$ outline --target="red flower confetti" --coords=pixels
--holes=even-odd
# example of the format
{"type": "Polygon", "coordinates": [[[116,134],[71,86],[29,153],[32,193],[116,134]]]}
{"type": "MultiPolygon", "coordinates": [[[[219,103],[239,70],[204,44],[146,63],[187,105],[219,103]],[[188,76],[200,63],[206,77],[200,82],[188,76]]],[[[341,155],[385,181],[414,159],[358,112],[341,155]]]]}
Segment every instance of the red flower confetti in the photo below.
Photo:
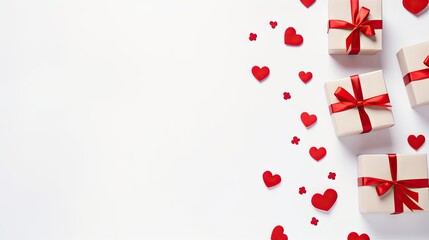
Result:
{"type": "Polygon", "coordinates": [[[294,136],[292,141],[290,142],[293,144],[294,144],[298,145],[300,140],[300,138],[299,138],[295,136],[294,136]]]}
{"type": "Polygon", "coordinates": [[[288,92],[284,92],[283,95],[284,100],[292,99],[291,98],[291,94],[288,92]]]}
{"type": "Polygon", "coordinates": [[[317,226],[319,221],[317,218],[313,217],[312,216],[311,224],[315,226],[317,226]]]}
{"type": "Polygon", "coordinates": [[[335,180],[336,176],[336,173],[334,172],[329,172],[328,179],[330,179],[335,180]]]}
{"type": "Polygon", "coordinates": [[[300,187],[299,190],[299,194],[301,195],[306,194],[306,188],[303,186],[304,187],[300,187]]]}
{"type": "Polygon", "coordinates": [[[275,21],[270,21],[269,25],[270,24],[273,30],[274,29],[277,27],[278,23],[275,21]]]}
{"type": "Polygon", "coordinates": [[[253,33],[250,33],[249,38],[250,41],[256,41],[257,37],[257,34],[253,33]]]}

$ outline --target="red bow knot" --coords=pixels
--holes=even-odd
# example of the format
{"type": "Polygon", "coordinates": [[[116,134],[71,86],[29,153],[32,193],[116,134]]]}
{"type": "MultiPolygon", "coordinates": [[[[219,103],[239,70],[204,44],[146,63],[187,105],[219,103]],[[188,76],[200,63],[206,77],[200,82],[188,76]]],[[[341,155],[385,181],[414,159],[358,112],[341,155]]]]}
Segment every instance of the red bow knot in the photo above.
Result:
{"type": "Polygon", "coordinates": [[[388,154],[390,169],[392,180],[388,180],[369,177],[362,177],[358,178],[358,186],[370,186],[374,185],[378,196],[382,196],[386,194],[392,187],[393,189],[395,210],[392,214],[398,214],[404,212],[403,208],[404,209],[403,205],[407,206],[411,211],[418,210],[424,210],[415,203],[419,201],[419,196],[418,192],[413,191],[408,188],[425,188],[429,187],[429,179],[417,179],[401,180],[397,180],[397,154],[388,154]]]}
{"type": "Polygon", "coordinates": [[[351,47],[351,51],[348,53],[354,55],[360,53],[360,32],[369,37],[376,36],[375,29],[382,29],[382,20],[367,20],[371,9],[364,7],[359,8],[359,0],[351,0],[351,13],[352,21],[351,23],[343,20],[329,20],[329,29],[353,29],[349,35],[346,39],[346,50],[347,52],[351,47]]]}

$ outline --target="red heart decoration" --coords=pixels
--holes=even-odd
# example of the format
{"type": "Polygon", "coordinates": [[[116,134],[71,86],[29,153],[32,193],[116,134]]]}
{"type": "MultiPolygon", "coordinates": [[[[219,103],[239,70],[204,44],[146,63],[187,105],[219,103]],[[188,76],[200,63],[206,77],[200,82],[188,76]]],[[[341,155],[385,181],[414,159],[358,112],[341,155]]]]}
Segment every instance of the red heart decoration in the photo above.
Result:
{"type": "Polygon", "coordinates": [[[303,5],[308,8],[313,4],[314,4],[316,0],[300,0],[303,5]]]}
{"type": "Polygon", "coordinates": [[[317,116],[313,114],[310,115],[309,113],[305,112],[303,112],[300,117],[302,122],[307,128],[313,125],[317,120],[317,116]]]}
{"type": "Polygon", "coordinates": [[[310,81],[311,80],[313,76],[311,72],[307,72],[307,73],[303,71],[300,71],[299,74],[299,78],[300,78],[302,82],[306,83],[310,81]]]}
{"type": "Polygon", "coordinates": [[[270,21],[270,23],[269,23],[274,30],[277,26],[279,24],[275,21],[270,21]]]}
{"type": "Polygon", "coordinates": [[[296,35],[296,30],[292,27],[290,27],[286,29],[284,37],[284,41],[286,45],[298,46],[302,44],[303,42],[303,38],[301,35],[297,34],[296,35]]]}
{"type": "Polygon", "coordinates": [[[309,151],[310,154],[313,159],[317,161],[321,160],[325,156],[327,152],[325,148],[323,147],[319,148],[319,149],[315,147],[311,147],[309,151]]]}
{"type": "Polygon", "coordinates": [[[254,66],[252,69],[252,73],[255,78],[260,82],[261,82],[267,78],[270,73],[270,69],[269,68],[265,66],[261,68],[257,66],[254,66]]]}
{"type": "Polygon", "coordinates": [[[408,142],[411,147],[416,150],[418,150],[425,142],[425,136],[423,135],[418,135],[417,137],[414,135],[410,135],[408,138],[408,142]]]}
{"type": "Polygon", "coordinates": [[[366,234],[365,233],[360,235],[355,232],[351,232],[348,236],[347,240],[370,240],[370,237],[366,234]]]}
{"type": "Polygon", "coordinates": [[[280,226],[276,226],[273,230],[271,236],[271,240],[288,240],[288,238],[286,234],[284,234],[284,229],[283,227],[279,225],[280,226]]]}
{"type": "Polygon", "coordinates": [[[277,185],[281,182],[281,176],[276,174],[274,175],[269,171],[265,171],[263,174],[263,180],[266,186],[269,188],[273,187],[277,185]]]}
{"type": "Polygon", "coordinates": [[[427,7],[429,3],[428,0],[403,0],[403,4],[404,8],[408,10],[410,12],[416,15],[422,11],[427,7]]]}
{"type": "Polygon", "coordinates": [[[336,191],[333,189],[327,189],[324,193],[323,195],[318,193],[314,194],[311,200],[312,205],[317,209],[325,211],[329,211],[332,207],[336,201],[338,196],[336,191]]]}

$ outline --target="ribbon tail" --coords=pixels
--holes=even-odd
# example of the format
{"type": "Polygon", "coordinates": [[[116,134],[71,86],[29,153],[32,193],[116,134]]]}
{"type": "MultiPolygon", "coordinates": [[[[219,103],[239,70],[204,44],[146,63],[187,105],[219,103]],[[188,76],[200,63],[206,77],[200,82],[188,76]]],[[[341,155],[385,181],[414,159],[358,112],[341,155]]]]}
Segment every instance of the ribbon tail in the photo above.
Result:
{"type": "Polygon", "coordinates": [[[350,49],[349,55],[357,55],[360,51],[360,32],[356,29],[354,29],[347,38],[346,41],[346,49],[347,51],[350,49]]]}

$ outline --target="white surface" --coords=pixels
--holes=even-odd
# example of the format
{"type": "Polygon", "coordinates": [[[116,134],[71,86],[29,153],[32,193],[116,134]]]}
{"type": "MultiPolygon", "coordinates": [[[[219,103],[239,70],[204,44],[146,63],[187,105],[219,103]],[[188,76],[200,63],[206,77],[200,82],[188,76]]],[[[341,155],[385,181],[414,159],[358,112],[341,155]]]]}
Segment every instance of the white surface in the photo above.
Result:
{"type": "MultiPolygon", "coordinates": [[[[427,213],[396,216],[384,215],[363,216],[359,213],[356,183],[356,155],[365,153],[414,152],[406,142],[407,135],[423,133],[429,138],[429,108],[411,109],[395,55],[401,47],[429,40],[429,13],[416,17],[406,11],[399,1],[384,1],[383,51],[377,56],[329,56],[327,48],[327,1],[319,0],[308,10],[298,1],[225,1],[78,0],[72,1],[37,0],[0,1],[0,238],[10,240],[107,239],[268,239],[275,225],[282,224],[291,239],[345,239],[350,231],[366,232],[375,240],[423,240],[429,237],[429,217],[427,213]],[[372,71],[383,68],[395,115],[396,126],[375,133],[338,140],[335,136],[323,90],[323,82],[354,74],[372,71]],[[329,214],[319,213],[310,204],[311,195],[335,187],[340,197],[329,214]],[[298,48],[288,47],[283,44],[284,29],[293,25],[304,38],[304,45],[298,48]],[[266,169],[282,175],[284,181],[275,189],[267,190],[260,177],[266,169]],[[260,85],[250,74],[252,65],[268,65],[271,69],[271,77],[260,85]],[[309,131],[301,125],[299,115],[304,111],[317,114],[319,121],[309,131]],[[327,157],[317,163],[308,156],[308,149],[312,146],[326,146],[327,157]],[[313,71],[314,79],[305,86],[296,76],[300,70],[313,71]],[[301,138],[299,147],[289,143],[295,134],[301,138]],[[286,102],[282,99],[283,91],[291,91],[292,99],[286,102]],[[250,31],[259,34],[256,43],[248,40],[250,31]],[[273,19],[280,25],[274,31],[267,23],[273,19]],[[334,182],[326,177],[331,170],[338,174],[334,182]],[[302,186],[307,186],[307,195],[299,195],[297,189],[302,186]],[[320,220],[317,228],[309,223],[313,216],[320,220]]],[[[429,147],[427,143],[419,152],[426,153],[429,147]]]]}

